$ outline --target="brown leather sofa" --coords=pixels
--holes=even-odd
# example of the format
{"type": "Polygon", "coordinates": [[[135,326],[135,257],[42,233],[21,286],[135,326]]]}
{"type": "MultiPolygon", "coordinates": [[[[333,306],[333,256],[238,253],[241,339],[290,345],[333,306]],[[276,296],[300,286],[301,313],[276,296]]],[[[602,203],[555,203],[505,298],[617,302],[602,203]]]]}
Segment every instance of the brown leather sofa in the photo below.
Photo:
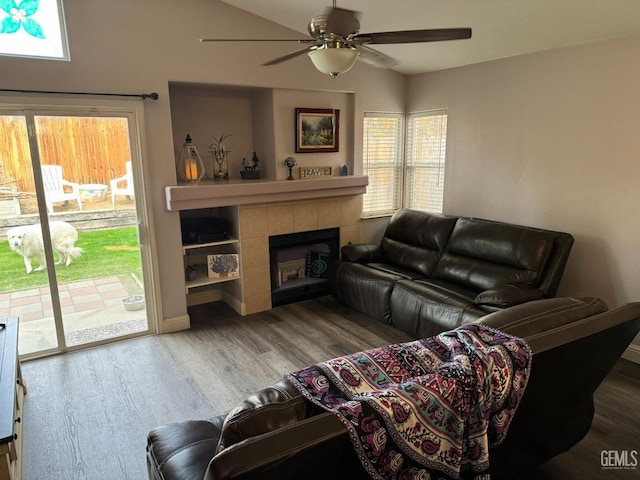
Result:
{"type": "Polygon", "coordinates": [[[333,262],[331,276],[331,293],[339,301],[381,322],[389,323],[417,338],[425,338],[475,320],[493,311],[530,301],[555,296],[574,240],[570,234],[480,219],[433,214],[403,208],[392,216],[380,244],[350,244],[341,248],[341,261],[333,262]]]}
{"type": "MultiPolygon", "coordinates": [[[[492,479],[513,479],[520,472],[530,469],[567,450],[580,441],[589,430],[594,413],[593,393],[640,329],[640,303],[634,303],[609,311],[601,300],[593,298],[554,298],[530,302],[484,316],[478,321],[526,339],[534,354],[529,382],[504,443],[490,451],[492,479]]],[[[350,442],[346,428],[334,414],[321,411],[303,398],[288,380],[284,380],[249,397],[228,414],[209,420],[195,420],[164,425],[151,431],[148,436],[147,461],[150,480],[305,479],[370,479],[361,465],[350,442]]]]}

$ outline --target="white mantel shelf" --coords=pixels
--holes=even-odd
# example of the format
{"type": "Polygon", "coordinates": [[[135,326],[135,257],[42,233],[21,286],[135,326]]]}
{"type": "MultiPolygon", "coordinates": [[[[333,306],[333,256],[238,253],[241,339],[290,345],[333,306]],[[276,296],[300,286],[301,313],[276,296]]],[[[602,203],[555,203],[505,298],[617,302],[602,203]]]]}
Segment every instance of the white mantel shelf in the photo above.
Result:
{"type": "Polygon", "coordinates": [[[182,184],[165,187],[166,204],[168,211],[174,211],[229,206],[258,204],[335,197],[365,193],[368,182],[368,176],[351,176],[337,176],[298,180],[234,180],[219,182],[202,182],[195,184],[182,184]]]}

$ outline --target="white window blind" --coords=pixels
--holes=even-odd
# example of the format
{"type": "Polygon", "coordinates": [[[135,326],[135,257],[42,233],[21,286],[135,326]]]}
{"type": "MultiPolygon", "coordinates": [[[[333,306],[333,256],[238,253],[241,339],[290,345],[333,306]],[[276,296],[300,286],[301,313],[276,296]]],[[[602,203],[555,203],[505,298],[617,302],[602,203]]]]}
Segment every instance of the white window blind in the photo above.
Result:
{"type": "Polygon", "coordinates": [[[365,112],[364,120],[363,159],[363,171],[369,178],[369,183],[363,202],[363,216],[367,217],[387,215],[392,213],[401,206],[402,193],[402,142],[403,114],[392,114],[370,113],[365,112]]]}
{"type": "Polygon", "coordinates": [[[443,203],[446,150],[447,124],[447,109],[410,114],[407,117],[407,135],[406,164],[404,184],[404,206],[411,208],[442,214],[443,203]]]}

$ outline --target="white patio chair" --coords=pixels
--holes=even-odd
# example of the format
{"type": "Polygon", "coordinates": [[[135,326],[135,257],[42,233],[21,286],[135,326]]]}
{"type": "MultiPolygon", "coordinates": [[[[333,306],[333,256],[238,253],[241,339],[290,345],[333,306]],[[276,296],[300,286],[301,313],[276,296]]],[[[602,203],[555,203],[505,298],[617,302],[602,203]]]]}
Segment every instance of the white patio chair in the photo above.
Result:
{"type": "Polygon", "coordinates": [[[111,180],[110,183],[113,207],[115,208],[115,199],[116,195],[125,195],[129,198],[134,195],[134,186],[132,173],[131,160],[126,163],[126,173],[124,176],[111,180]],[[119,183],[124,183],[124,186],[118,186],[119,183]]]}
{"type": "Polygon", "coordinates": [[[41,165],[46,206],[49,213],[53,213],[53,203],[60,202],[67,202],[70,200],[76,200],[78,204],[79,209],[82,210],[82,204],[79,192],[79,184],[65,180],[62,176],[62,167],[57,165],[41,165]],[[65,190],[65,186],[71,188],[71,191],[65,190]]]}
{"type": "Polygon", "coordinates": [[[10,214],[21,215],[21,207],[19,199],[20,193],[15,185],[17,180],[0,183],[0,215],[10,214]]]}

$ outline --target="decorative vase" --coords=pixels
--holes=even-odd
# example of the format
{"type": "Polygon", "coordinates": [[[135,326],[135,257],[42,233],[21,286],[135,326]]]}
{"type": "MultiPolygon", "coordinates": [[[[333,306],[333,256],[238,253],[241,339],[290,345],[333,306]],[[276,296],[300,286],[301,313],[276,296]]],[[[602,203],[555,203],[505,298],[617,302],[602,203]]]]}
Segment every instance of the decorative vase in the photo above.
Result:
{"type": "Polygon", "coordinates": [[[229,180],[227,152],[217,152],[214,156],[214,181],[229,180]]]}

